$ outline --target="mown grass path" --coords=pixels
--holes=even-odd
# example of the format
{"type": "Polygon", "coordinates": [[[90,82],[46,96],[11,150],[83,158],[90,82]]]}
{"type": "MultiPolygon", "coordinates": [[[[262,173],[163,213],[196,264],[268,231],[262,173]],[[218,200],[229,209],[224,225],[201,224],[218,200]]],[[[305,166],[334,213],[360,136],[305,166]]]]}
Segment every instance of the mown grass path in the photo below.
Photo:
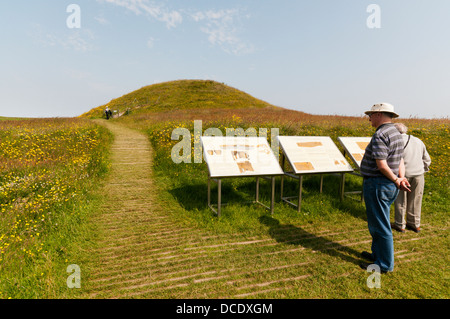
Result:
{"type": "MultiPolygon", "coordinates": [[[[371,290],[366,285],[367,274],[358,267],[360,251],[370,249],[371,240],[365,220],[360,219],[347,223],[345,230],[336,225],[284,225],[279,223],[275,215],[271,217],[269,213],[263,222],[268,226],[268,234],[252,237],[245,234],[219,234],[176,222],[158,200],[156,193],[157,187],[152,180],[152,149],[147,137],[141,133],[110,122],[99,121],[114,133],[115,140],[112,146],[112,169],[102,191],[108,195],[94,220],[98,230],[97,249],[90,254],[89,276],[83,280],[83,297],[90,298],[288,298],[393,297],[391,288],[406,280],[401,272],[383,277],[383,289],[371,290]]],[[[442,230],[424,226],[428,230],[420,234],[408,233],[401,235],[395,234],[395,247],[396,267],[406,270],[410,264],[422,263],[425,259],[425,251],[434,238],[442,234],[442,230]]]]}

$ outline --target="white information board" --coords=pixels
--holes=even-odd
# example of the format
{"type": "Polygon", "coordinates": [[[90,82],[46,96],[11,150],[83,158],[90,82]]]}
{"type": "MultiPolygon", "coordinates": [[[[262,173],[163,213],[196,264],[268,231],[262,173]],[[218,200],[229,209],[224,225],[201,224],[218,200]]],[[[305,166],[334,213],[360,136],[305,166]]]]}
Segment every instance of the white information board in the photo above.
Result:
{"type": "Polygon", "coordinates": [[[367,146],[370,143],[371,137],[338,137],[338,140],[344,148],[346,152],[354,163],[359,169],[367,146]]]}
{"type": "Polygon", "coordinates": [[[278,136],[280,145],[291,166],[296,174],[326,173],[335,172],[350,172],[354,170],[337,147],[330,137],[320,136],[278,136]]]}
{"type": "Polygon", "coordinates": [[[204,158],[208,166],[210,177],[216,177],[257,176],[283,175],[283,172],[265,137],[234,137],[202,136],[201,141],[203,149],[204,158]]]}

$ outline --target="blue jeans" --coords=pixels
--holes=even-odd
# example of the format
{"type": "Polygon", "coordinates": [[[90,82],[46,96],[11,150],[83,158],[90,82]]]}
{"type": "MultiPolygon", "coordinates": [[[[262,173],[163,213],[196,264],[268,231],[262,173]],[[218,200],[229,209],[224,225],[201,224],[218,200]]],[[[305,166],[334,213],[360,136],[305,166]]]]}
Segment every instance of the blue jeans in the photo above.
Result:
{"type": "Polygon", "coordinates": [[[374,177],[370,178],[365,178],[363,184],[363,192],[366,209],[367,219],[369,231],[372,237],[372,254],[376,264],[380,267],[381,271],[393,271],[394,267],[394,251],[393,238],[390,221],[390,207],[397,197],[399,191],[393,182],[384,177],[374,177]]]}

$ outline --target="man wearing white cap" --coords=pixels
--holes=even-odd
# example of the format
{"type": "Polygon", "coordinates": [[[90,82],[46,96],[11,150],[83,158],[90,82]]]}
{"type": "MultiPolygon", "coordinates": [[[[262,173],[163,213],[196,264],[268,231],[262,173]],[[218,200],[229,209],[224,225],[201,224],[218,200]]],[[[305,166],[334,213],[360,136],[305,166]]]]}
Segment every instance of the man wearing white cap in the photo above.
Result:
{"type": "MultiPolygon", "coordinates": [[[[396,198],[400,189],[409,191],[409,183],[404,176],[405,172],[404,164],[402,160],[404,144],[402,136],[392,122],[392,119],[398,117],[392,105],[387,103],[380,103],[372,106],[371,110],[365,112],[376,131],[366,149],[361,165],[360,171],[364,178],[363,187],[363,194],[366,207],[367,219],[369,231],[372,237],[372,253],[363,251],[362,256],[380,267],[381,272],[393,271],[394,265],[394,254],[393,239],[390,220],[390,207],[396,198]]],[[[365,263],[360,263],[361,268],[366,269],[371,264],[365,263]]]]}

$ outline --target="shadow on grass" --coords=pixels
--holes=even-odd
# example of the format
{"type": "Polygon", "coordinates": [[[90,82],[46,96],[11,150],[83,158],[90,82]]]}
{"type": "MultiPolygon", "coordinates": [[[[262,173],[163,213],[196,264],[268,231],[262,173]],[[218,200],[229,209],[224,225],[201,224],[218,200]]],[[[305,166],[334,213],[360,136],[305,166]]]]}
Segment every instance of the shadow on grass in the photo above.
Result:
{"type": "MultiPolygon", "coordinates": [[[[307,204],[312,196],[319,195],[316,198],[322,197],[330,202],[331,206],[338,211],[347,213],[354,217],[366,220],[365,206],[361,201],[361,196],[355,194],[344,196],[344,200],[340,200],[340,185],[341,177],[330,174],[323,174],[323,181],[322,192],[320,195],[320,175],[304,176],[303,182],[302,203],[307,204]]],[[[291,178],[286,178],[284,184],[284,191],[283,196],[298,196],[298,181],[291,178]]],[[[352,178],[346,177],[345,188],[344,192],[353,191],[358,191],[362,190],[362,185],[352,175],[352,178]]],[[[277,189],[279,189],[279,185],[277,185],[277,189]]]]}
{"type": "MultiPolygon", "coordinates": [[[[169,190],[169,192],[185,210],[202,210],[208,208],[207,201],[207,186],[206,182],[201,184],[196,184],[184,185],[169,190]]],[[[255,185],[247,185],[241,186],[236,190],[231,183],[229,183],[222,181],[222,185],[221,198],[222,204],[229,204],[240,203],[243,205],[251,205],[247,202],[255,199],[255,185]]],[[[217,205],[218,193],[217,184],[211,181],[211,204],[217,205]]]]}
{"type": "MultiPolygon", "coordinates": [[[[324,176],[324,180],[322,194],[319,194],[320,184],[320,176],[309,176],[303,180],[303,197],[302,201],[307,205],[312,205],[313,209],[323,209],[317,198],[321,198],[330,203],[330,212],[338,214],[343,212],[357,218],[366,220],[365,208],[357,196],[352,198],[345,197],[342,201],[339,198],[339,186],[340,178],[332,175],[330,176],[324,176]]],[[[208,210],[207,199],[207,181],[202,182],[196,181],[185,181],[168,190],[181,207],[188,211],[204,210],[208,210]]],[[[255,200],[256,188],[256,182],[255,178],[224,178],[222,181],[222,204],[237,204],[243,206],[251,206],[251,202],[255,200]]],[[[268,180],[261,179],[260,184],[260,200],[266,205],[270,205],[271,184],[268,180]]],[[[284,196],[297,195],[298,189],[298,182],[286,178],[284,184],[284,196]]],[[[216,183],[211,180],[211,204],[216,205],[218,196],[216,183]]],[[[281,179],[277,178],[275,184],[275,203],[281,203],[280,194],[281,179]]],[[[351,188],[357,187],[358,183],[350,183],[351,188]]]]}
{"type": "Polygon", "coordinates": [[[356,265],[360,264],[360,252],[320,236],[318,236],[305,230],[300,227],[289,224],[281,225],[278,219],[265,215],[259,218],[261,223],[269,227],[269,235],[278,242],[296,246],[300,246],[327,254],[330,256],[341,258],[343,261],[352,263],[356,265]]]}

